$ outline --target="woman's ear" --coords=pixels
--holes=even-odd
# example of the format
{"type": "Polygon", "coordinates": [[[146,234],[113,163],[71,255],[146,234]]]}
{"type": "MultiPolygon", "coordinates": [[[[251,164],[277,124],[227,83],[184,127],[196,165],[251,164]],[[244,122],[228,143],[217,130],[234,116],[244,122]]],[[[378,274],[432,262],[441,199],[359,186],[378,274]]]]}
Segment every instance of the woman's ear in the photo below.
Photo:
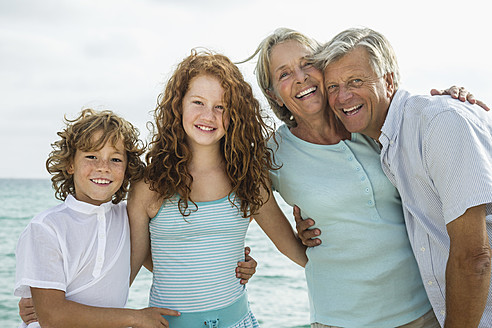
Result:
{"type": "Polygon", "coordinates": [[[284,106],[284,104],[278,96],[272,90],[268,89],[267,88],[266,92],[270,98],[274,100],[278,105],[280,107],[284,106]]]}

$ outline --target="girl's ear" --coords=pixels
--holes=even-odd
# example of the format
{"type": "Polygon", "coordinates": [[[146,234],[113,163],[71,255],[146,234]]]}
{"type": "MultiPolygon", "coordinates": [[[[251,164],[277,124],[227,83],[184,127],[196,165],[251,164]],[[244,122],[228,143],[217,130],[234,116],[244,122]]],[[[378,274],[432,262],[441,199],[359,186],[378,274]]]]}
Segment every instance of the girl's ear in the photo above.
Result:
{"type": "Polygon", "coordinates": [[[270,98],[274,100],[278,105],[280,107],[282,107],[284,104],[280,98],[274,92],[269,89],[267,89],[266,92],[270,98]]]}

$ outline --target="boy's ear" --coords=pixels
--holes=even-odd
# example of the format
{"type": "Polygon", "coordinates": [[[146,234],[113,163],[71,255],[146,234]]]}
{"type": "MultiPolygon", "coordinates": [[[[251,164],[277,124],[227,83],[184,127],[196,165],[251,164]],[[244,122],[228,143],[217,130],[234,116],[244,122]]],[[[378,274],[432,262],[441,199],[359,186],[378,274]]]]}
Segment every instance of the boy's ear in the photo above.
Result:
{"type": "Polygon", "coordinates": [[[75,174],[74,173],[73,163],[71,163],[67,166],[66,170],[67,168],[67,173],[71,175],[75,174]]]}
{"type": "Polygon", "coordinates": [[[274,100],[279,106],[280,107],[282,107],[284,104],[281,100],[274,92],[269,89],[267,89],[266,92],[270,98],[274,100]]]}

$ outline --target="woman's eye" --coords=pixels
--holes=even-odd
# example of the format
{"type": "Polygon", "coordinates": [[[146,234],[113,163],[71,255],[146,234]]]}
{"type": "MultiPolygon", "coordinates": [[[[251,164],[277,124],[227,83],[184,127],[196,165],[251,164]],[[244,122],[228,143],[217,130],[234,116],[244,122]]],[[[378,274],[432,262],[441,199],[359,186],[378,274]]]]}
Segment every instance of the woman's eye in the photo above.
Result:
{"type": "Polygon", "coordinates": [[[286,72],[284,72],[279,75],[279,79],[282,79],[288,76],[288,73],[286,72]]]}

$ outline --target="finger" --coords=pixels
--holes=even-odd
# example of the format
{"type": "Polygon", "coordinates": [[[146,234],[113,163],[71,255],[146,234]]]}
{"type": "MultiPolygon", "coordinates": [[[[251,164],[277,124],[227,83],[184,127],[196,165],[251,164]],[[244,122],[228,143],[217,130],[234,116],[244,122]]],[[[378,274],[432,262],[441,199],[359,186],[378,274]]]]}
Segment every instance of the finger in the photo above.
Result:
{"type": "Polygon", "coordinates": [[[249,255],[251,251],[250,247],[246,246],[245,248],[245,252],[244,250],[245,253],[245,256],[249,255]]]}
{"type": "Polygon", "coordinates": [[[476,100],[476,104],[483,108],[487,111],[490,111],[490,108],[483,102],[479,100],[476,100]]]}
{"type": "Polygon", "coordinates": [[[473,94],[469,93],[468,93],[466,97],[466,100],[471,104],[475,104],[476,102],[476,100],[473,94]]]}
{"type": "Polygon", "coordinates": [[[309,218],[308,219],[297,222],[296,227],[298,233],[302,233],[306,230],[307,230],[315,224],[314,220],[313,220],[309,218]]]}
{"type": "Polygon", "coordinates": [[[458,91],[458,98],[459,100],[464,102],[464,100],[465,102],[468,94],[468,91],[463,87],[460,87],[458,91]]]}
{"type": "Polygon", "coordinates": [[[431,88],[430,94],[434,96],[437,95],[442,95],[444,94],[444,90],[432,89],[431,88]]]}
{"type": "Polygon", "coordinates": [[[179,316],[182,314],[178,311],[165,308],[160,308],[159,311],[160,314],[162,315],[179,316]]]}
{"type": "Polygon", "coordinates": [[[297,205],[294,205],[293,209],[293,213],[296,224],[297,223],[301,222],[302,220],[300,209],[297,205]]]}

